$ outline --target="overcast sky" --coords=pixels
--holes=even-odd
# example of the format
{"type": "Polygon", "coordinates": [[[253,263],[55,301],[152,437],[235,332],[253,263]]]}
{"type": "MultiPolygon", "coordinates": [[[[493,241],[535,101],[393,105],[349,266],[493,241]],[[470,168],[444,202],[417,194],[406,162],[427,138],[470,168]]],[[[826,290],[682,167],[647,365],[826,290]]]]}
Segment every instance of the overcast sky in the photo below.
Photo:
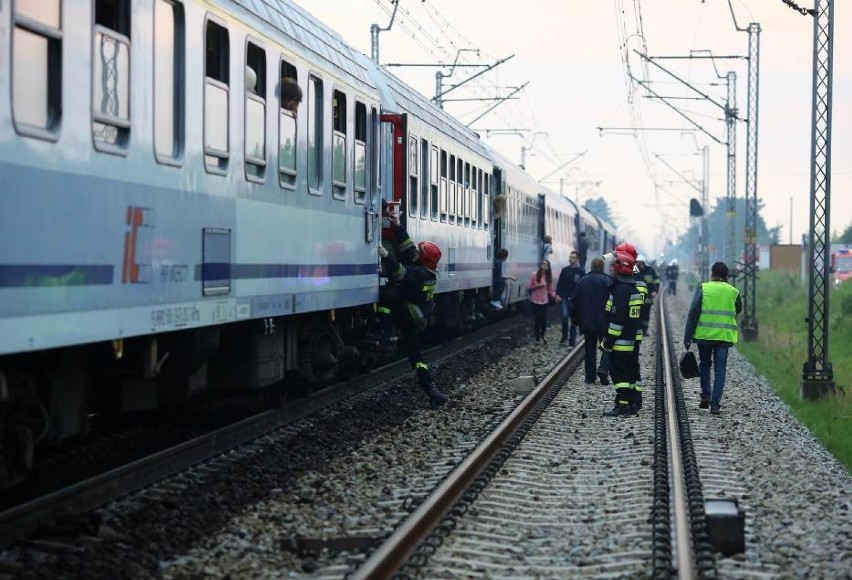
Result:
{"type": "MultiPolygon", "coordinates": [[[[779,0],[732,0],[733,17],[727,0],[532,0],[521,3],[486,0],[402,0],[391,31],[380,33],[381,63],[451,63],[461,48],[460,63],[488,65],[514,54],[514,58],[453,91],[447,98],[488,98],[505,95],[529,81],[519,99],[505,102],[470,126],[484,136],[493,129],[522,130],[523,135],[490,133],[486,141],[516,162],[524,156],[528,172],[571,197],[605,197],[623,231],[652,254],[688,226],[687,201],[699,195],[683,178],[696,184],[704,177],[699,147],[710,146],[710,205],[726,195],[726,147],[700,131],[682,132],[696,127],[665,104],[638,88],[630,106],[623,45],[626,38],[633,75],[651,80],[653,91],[664,97],[697,97],[685,84],[650,65],[644,67],[632,49],[645,50],[649,56],[688,56],[692,50],[719,57],[748,55],[748,33],[736,31],[754,21],[761,26],[757,191],[766,204],[762,214],[769,227],[782,225],[782,243],[789,242],[792,198],[792,239],[797,244],[809,226],[813,19],[799,14],[779,0]],[[631,127],[634,119],[649,130],[636,133],[617,129],[631,127]],[[559,166],[586,152],[558,172],[559,166]]],[[[842,231],[852,223],[852,1],[835,0],[831,230],[842,231]]],[[[304,8],[343,36],[352,46],[370,55],[370,23],[388,27],[391,0],[296,0],[304,8]]],[[[737,72],[737,101],[742,119],[747,115],[747,60],[676,59],[655,61],[721,104],[727,95],[725,81],[716,75],[737,72]]],[[[681,98],[668,100],[708,133],[725,142],[723,111],[707,101],[681,98]]],[[[395,74],[431,98],[435,92],[435,71],[449,72],[449,68],[393,67],[395,74]]],[[[445,108],[466,124],[484,112],[493,102],[447,102],[445,108]]],[[[737,195],[745,193],[746,128],[740,122],[737,137],[737,195]]],[[[444,82],[444,89],[483,69],[458,67],[444,82]]],[[[812,9],[814,0],[804,0],[799,4],[812,9]]]]}

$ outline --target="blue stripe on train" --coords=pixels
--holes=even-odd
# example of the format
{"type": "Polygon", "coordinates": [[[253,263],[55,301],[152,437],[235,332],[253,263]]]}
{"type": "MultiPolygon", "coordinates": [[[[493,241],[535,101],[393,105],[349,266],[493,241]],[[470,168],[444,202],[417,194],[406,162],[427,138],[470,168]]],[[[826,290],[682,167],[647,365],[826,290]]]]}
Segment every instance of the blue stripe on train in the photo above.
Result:
{"type": "MultiPolygon", "coordinates": [[[[358,264],[244,264],[210,263],[195,266],[195,280],[236,280],[286,278],[319,278],[369,275],[378,274],[378,267],[376,263],[358,264]]],[[[111,265],[50,265],[26,264],[24,265],[0,265],[0,287],[35,287],[108,285],[113,283],[115,268],[111,265]]],[[[448,264],[448,271],[468,271],[484,269],[482,264],[471,263],[467,264],[448,264]]]]}
{"type": "Polygon", "coordinates": [[[0,287],[41,287],[64,286],[106,285],[113,283],[114,268],[112,265],[37,265],[33,264],[11,265],[0,265],[0,287]]]}
{"type": "MultiPolygon", "coordinates": [[[[289,278],[317,278],[368,275],[378,274],[377,263],[358,264],[246,264],[211,263],[195,266],[195,280],[210,280],[289,278]]],[[[0,265],[0,287],[35,287],[108,285],[113,283],[115,268],[111,265],[51,265],[27,264],[25,265],[0,265]]]]}

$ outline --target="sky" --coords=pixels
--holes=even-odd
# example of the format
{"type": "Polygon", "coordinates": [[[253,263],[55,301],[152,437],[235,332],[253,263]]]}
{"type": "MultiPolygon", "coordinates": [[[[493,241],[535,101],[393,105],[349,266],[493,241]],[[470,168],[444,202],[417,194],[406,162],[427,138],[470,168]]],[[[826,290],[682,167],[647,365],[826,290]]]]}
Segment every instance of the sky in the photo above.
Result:
{"type": "MultiPolygon", "coordinates": [[[[781,226],[781,243],[799,243],[810,225],[813,18],[799,14],[779,0],[528,0],[524,2],[496,2],[492,0],[401,0],[392,28],[379,34],[381,64],[451,64],[458,57],[461,64],[491,65],[504,58],[512,58],[453,90],[446,99],[489,99],[506,96],[527,82],[523,89],[477,120],[495,101],[452,101],[443,108],[478,132],[495,149],[526,167],[530,174],[573,199],[606,198],[623,235],[654,256],[689,226],[688,201],[698,194],[705,176],[701,150],[708,145],[709,169],[707,180],[711,208],[727,194],[726,135],[723,110],[700,94],[724,105],[727,96],[726,73],[737,73],[737,103],[742,120],[747,117],[748,33],[736,30],[754,22],[760,25],[757,194],[765,205],[760,213],[769,227],[781,226]],[[642,61],[634,50],[655,57],[714,55],[714,59],[654,59],[678,78],[642,61]],[[656,98],[628,78],[624,55],[634,76],[649,81],[656,98]]],[[[840,233],[852,224],[852,0],[835,0],[832,134],[831,231],[840,233]]],[[[300,5],[339,34],[356,49],[371,54],[370,25],[389,26],[392,0],[295,0],[300,5]]],[[[437,70],[445,74],[443,90],[481,71],[485,67],[393,67],[392,72],[431,99],[435,94],[437,70]]],[[[737,197],[745,195],[746,123],[740,121],[737,132],[737,197]]],[[[812,9],[815,0],[798,0],[801,6],[812,9]]]]}

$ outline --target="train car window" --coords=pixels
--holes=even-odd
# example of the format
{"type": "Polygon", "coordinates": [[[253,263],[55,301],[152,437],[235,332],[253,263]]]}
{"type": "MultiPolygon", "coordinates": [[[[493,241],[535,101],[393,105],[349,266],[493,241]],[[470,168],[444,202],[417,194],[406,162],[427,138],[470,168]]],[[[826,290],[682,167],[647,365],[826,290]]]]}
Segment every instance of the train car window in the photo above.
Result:
{"type": "Polygon", "coordinates": [[[93,95],[93,109],[92,130],[95,147],[103,151],[124,154],[130,131],[130,4],[129,0],[95,0],[95,20],[92,75],[93,95]]]}
{"type": "Polygon", "coordinates": [[[183,153],[184,129],[184,74],[183,70],[184,56],[184,14],[182,5],[173,3],[169,0],[156,0],[154,7],[154,70],[153,74],[154,92],[154,138],[155,156],[158,162],[177,165],[177,158],[183,153]]]}
{"type": "Polygon", "coordinates": [[[469,227],[471,222],[472,187],[470,164],[465,161],[464,168],[464,225],[469,227]]]}
{"type": "Polygon", "coordinates": [[[447,221],[448,207],[448,187],[447,180],[448,176],[447,163],[447,152],[441,149],[440,156],[440,217],[441,221],[445,222],[447,221]]]}
{"type": "Polygon", "coordinates": [[[278,151],[279,173],[279,186],[289,189],[295,189],[297,173],[297,114],[299,102],[292,98],[294,93],[300,94],[297,70],[293,65],[281,59],[279,74],[280,83],[279,92],[279,136],[278,151]]]}
{"type": "Polygon", "coordinates": [[[420,154],[421,172],[420,177],[421,181],[420,194],[420,217],[426,220],[429,216],[430,169],[429,160],[429,153],[430,149],[428,140],[424,138],[420,142],[421,148],[420,154]]]}
{"type": "Polygon", "coordinates": [[[434,221],[438,219],[439,207],[439,179],[438,148],[432,145],[430,153],[430,169],[429,173],[430,177],[430,197],[431,217],[434,221]]]}
{"type": "Polygon", "coordinates": [[[462,224],[464,219],[464,163],[461,158],[457,158],[457,170],[456,174],[457,184],[457,190],[455,210],[455,214],[457,217],[457,223],[462,224]]]}
{"type": "Polygon", "coordinates": [[[456,165],[456,158],[454,155],[450,155],[449,170],[449,180],[448,203],[447,211],[448,215],[449,223],[455,223],[457,196],[456,165]]]}
{"type": "Polygon", "coordinates": [[[321,196],[323,180],[323,81],[312,74],[309,78],[308,90],[308,184],[310,193],[321,196]]]}
{"type": "Polygon", "coordinates": [[[347,130],[348,126],[347,113],[347,95],[341,91],[335,90],[332,95],[332,170],[333,196],[337,199],[345,199],[347,183],[347,130]]]}
{"type": "Polygon", "coordinates": [[[473,228],[477,227],[478,217],[478,204],[479,198],[478,193],[480,186],[481,172],[480,170],[477,175],[477,169],[475,166],[471,168],[471,203],[470,207],[471,215],[471,223],[473,228]]]}
{"type": "Polygon", "coordinates": [[[227,169],[229,154],[229,82],[229,35],[228,30],[216,23],[208,20],[206,24],[205,49],[204,133],[204,144],[205,166],[210,172],[223,174],[227,169]]]}
{"type": "Polygon", "coordinates": [[[380,116],[377,107],[371,107],[371,124],[370,139],[367,144],[369,153],[372,159],[371,163],[372,175],[370,181],[373,187],[371,195],[375,195],[378,191],[381,185],[381,174],[379,168],[381,146],[380,145],[380,116]]]}
{"type": "Polygon", "coordinates": [[[408,156],[407,160],[409,176],[408,201],[409,216],[416,217],[418,213],[418,202],[419,198],[418,185],[418,137],[410,134],[408,142],[408,156]]]}
{"type": "Polygon", "coordinates": [[[489,230],[490,212],[490,193],[491,181],[489,173],[485,172],[484,174],[485,184],[482,194],[482,219],[484,230],[489,230]]]}
{"type": "Polygon", "coordinates": [[[267,90],[266,75],[266,54],[264,50],[250,41],[246,47],[245,80],[245,170],[247,179],[255,181],[261,181],[265,178],[266,162],[266,94],[267,90]]]}
{"type": "Polygon", "coordinates": [[[355,136],[354,159],[354,184],[355,200],[362,203],[366,194],[367,182],[367,112],[366,105],[360,102],[356,101],[355,110],[355,136]]]}
{"type": "Polygon", "coordinates": [[[55,141],[59,135],[62,107],[62,41],[61,0],[19,0],[14,3],[14,27],[12,37],[12,112],[16,130],[22,134],[55,141]]]}

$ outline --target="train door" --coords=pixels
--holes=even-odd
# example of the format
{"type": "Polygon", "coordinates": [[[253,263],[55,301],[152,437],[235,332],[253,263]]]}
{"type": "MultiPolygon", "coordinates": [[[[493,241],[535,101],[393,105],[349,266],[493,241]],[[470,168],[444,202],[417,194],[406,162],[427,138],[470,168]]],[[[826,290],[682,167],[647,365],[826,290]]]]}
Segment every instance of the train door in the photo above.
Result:
{"type": "Polygon", "coordinates": [[[553,233],[547,231],[547,207],[544,194],[537,194],[537,225],[538,239],[540,244],[539,253],[539,258],[545,258],[545,235],[553,233]]]}
{"type": "Polygon", "coordinates": [[[489,193],[490,199],[493,200],[493,207],[491,212],[493,239],[493,247],[495,252],[504,246],[504,241],[505,233],[503,229],[504,220],[502,216],[503,212],[499,206],[504,198],[501,196],[502,192],[502,173],[500,169],[495,167],[490,181],[491,189],[489,193]],[[501,197],[502,201],[498,201],[497,197],[501,197]]]}
{"type": "MultiPolygon", "coordinates": [[[[385,186],[382,190],[382,199],[399,214],[404,224],[405,216],[399,210],[405,207],[407,176],[407,114],[391,113],[382,113],[381,116],[383,144],[382,149],[382,174],[385,186]]],[[[382,230],[383,238],[389,234],[388,224],[383,220],[382,230]]]]}

